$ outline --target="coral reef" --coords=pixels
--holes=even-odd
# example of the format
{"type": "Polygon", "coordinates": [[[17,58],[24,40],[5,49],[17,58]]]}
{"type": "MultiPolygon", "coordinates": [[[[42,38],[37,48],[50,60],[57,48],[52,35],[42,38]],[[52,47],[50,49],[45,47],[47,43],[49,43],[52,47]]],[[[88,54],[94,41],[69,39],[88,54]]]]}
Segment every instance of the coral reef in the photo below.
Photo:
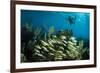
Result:
{"type": "Polygon", "coordinates": [[[41,31],[43,30],[39,28],[32,28],[32,26],[29,27],[29,25],[25,25],[20,29],[22,29],[21,34],[21,39],[22,37],[21,42],[21,62],[38,62],[53,61],[62,61],[67,60],[65,61],[70,60],[79,60],[88,59],[87,56],[89,56],[89,49],[88,47],[84,47],[84,40],[80,39],[82,40],[76,40],[75,36],[74,38],[73,35],[72,30],[67,30],[69,29],[62,31],[57,32],[59,33],[53,34],[54,32],[55,31],[53,26],[50,27],[49,31],[48,31],[48,35],[46,35],[47,33],[42,33],[41,31]]]}

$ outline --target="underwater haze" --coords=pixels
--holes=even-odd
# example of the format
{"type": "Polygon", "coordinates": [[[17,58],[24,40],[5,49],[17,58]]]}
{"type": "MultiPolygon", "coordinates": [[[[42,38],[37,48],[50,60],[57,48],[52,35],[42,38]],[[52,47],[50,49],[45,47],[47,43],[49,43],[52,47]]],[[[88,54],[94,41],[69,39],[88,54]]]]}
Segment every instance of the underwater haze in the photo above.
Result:
{"type": "Polygon", "coordinates": [[[62,12],[58,11],[60,12],[54,11],[38,11],[32,10],[34,11],[30,10],[21,10],[21,23],[22,25],[27,23],[37,27],[37,26],[45,29],[44,30],[46,33],[49,29],[49,27],[54,26],[55,32],[60,30],[71,29],[73,30],[73,34],[75,37],[79,37],[89,39],[89,28],[90,24],[89,26],[90,22],[89,24],[90,20],[90,15],[89,13],[75,12],[62,12]],[[69,16],[72,17],[72,23],[69,22],[68,19],[69,16]],[[70,26],[71,24],[71,28],[70,26]]]}

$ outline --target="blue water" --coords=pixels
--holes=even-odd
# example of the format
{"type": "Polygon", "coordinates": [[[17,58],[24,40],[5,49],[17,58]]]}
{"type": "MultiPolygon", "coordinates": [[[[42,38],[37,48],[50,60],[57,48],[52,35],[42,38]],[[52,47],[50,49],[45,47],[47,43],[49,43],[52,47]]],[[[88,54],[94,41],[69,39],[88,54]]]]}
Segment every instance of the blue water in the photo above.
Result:
{"type": "Polygon", "coordinates": [[[90,25],[89,26],[90,22],[90,15],[89,13],[75,12],[62,12],[58,11],[60,12],[54,11],[42,11],[26,10],[21,10],[21,25],[23,25],[27,23],[33,25],[31,26],[36,27],[43,28],[46,33],[48,31],[50,27],[54,26],[55,30],[55,32],[60,31],[58,30],[72,29],[73,33],[73,36],[77,38],[79,37],[87,39],[89,39],[89,31],[90,27],[89,29],[90,25]],[[68,19],[69,15],[71,18],[76,18],[71,20],[72,21],[71,25],[68,20],[68,19]]]}

